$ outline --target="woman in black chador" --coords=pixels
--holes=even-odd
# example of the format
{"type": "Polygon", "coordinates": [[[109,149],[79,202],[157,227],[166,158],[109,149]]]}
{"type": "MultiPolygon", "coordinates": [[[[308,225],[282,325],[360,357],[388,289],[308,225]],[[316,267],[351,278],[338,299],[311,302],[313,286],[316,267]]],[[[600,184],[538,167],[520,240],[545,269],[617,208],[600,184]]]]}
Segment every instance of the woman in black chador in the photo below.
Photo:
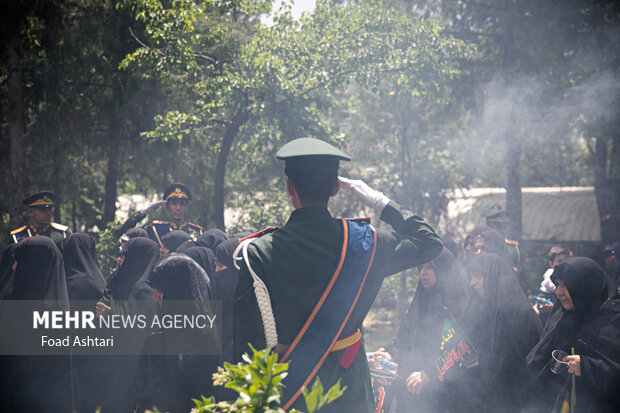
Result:
{"type": "Polygon", "coordinates": [[[449,411],[452,392],[447,384],[439,384],[435,378],[436,362],[441,355],[440,348],[442,330],[445,318],[453,316],[459,319],[468,303],[469,297],[465,273],[450,251],[444,248],[440,255],[431,261],[419,267],[420,278],[415,295],[393,343],[387,346],[387,355],[382,348],[375,355],[391,358],[399,364],[398,374],[403,380],[396,380],[394,389],[398,406],[398,412],[416,412],[449,411]]]}
{"type": "Polygon", "coordinates": [[[573,377],[575,377],[576,401],[575,412],[620,412],[620,298],[616,290],[609,287],[608,279],[598,264],[589,258],[581,257],[571,257],[556,266],[551,278],[556,287],[557,302],[539,341],[527,357],[528,366],[537,379],[529,392],[536,395],[531,400],[529,412],[549,412],[554,405],[561,406],[565,400],[569,403],[573,377]],[[560,367],[562,372],[556,375],[550,371],[549,364],[553,350],[561,350],[569,354],[563,360],[569,364],[560,367]],[[576,355],[571,355],[573,348],[576,355]]]}
{"type": "MultiPolygon", "coordinates": [[[[64,265],[69,297],[71,301],[71,310],[95,311],[95,301],[105,298],[105,287],[106,283],[97,263],[94,239],[85,233],[74,233],[60,243],[60,247],[64,260],[64,265]]],[[[74,384],[77,396],[78,412],[94,412],[97,407],[103,404],[107,395],[105,387],[101,385],[101,372],[106,370],[108,363],[106,356],[94,356],[81,355],[73,357],[73,366],[77,379],[74,384]]]]}
{"type": "MultiPolygon", "coordinates": [[[[212,376],[221,360],[219,356],[205,356],[205,350],[211,349],[212,355],[220,352],[219,337],[216,326],[212,329],[164,329],[152,332],[145,344],[144,353],[141,357],[138,378],[136,385],[135,406],[140,413],[155,406],[162,411],[174,413],[179,412],[188,412],[193,405],[192,398],[200,399],[202,395],[208,397],[214,394],[212,376]]],[[[183,254],[172,253],[161,260],[151,272],[149,279],[155,291],[154,298],[160,302],[161,309],[160,314],[185,314],[189,316],[193,314],[214,314],[210,301],[213,297],[209,276],[195,261],[183,254]]]]}
{"type": "Polygon", "coordinates": [[[239,245],[239,239],[235,238],[230,238],[220,243],[215,249],[215,275],[216,299],[221,300],[222,310],[222,342],[223,360],[233,362],[233,310],[234,304],[233,300],[238,278],[238,270],[234,267],[233,256],[234,251],[239,245]]]}
{"type": "Polygon", "coordinates": [[[228,238],[225,232],[219,229],[212,229],[207,231],[203,234],[196,240],[196,245],[203,246],[210,249],[210,250],[214,251],[217,246],[228,238]]]}
{"type": "MultiPolygon", "coordinates": [[[[2,356],[2,389],[0,399],[0,410],[8,412],[72,412],[72,396],[70,358],[66,356],[2,356]]],[[[15,273],[12,293],[6,299],[47,301],[56,304],[55,309],[69,309],[69,304],[62,257],[60,251],[49,237],[38,236],[25,239],[16,245],[14,260],[15,273]]],[[[19,339],[15,337],[4,337],[3,339],[19,339]]]]}
{"type": "Polygon", "coordinates": [[[191,240],[190,236],[185,232],[181,230],[173,230],[161,238],[163,246],[160,250],[163,256],[172,252],[176,252],[179,247],[186,242],[191,240]]]}
{"type": "Polygon", "coordinates": [[[148,282],[148,276],[153,267],[160,257],[159,248],[155,242],[147,238],[138,237],[131,239],[123,245],[121,254],[123,258],[118,273],[109,279],[107,287],[110,297],[115,300],[152,300],[153,291],[148,282]]]}
{"type": "Polygon", "coordinates": [[[463,383],[469,395],[463,399],[463,411],[492,412],[520,412],[526,395],[520,390],[525,374],[525,357],[538,340],[542,327],[540,320],[533,310],[519,285],[514,273],[505,260],[494,254],[482,253],[467,260],[466,267],[470,280],[472,295],[463,326],[479,354],[479,366],[467,370],[468,381],[463,383]]]}
{"type": "MultiPolygon", "coordinates": [[[[122,247],[119,271],[109,279],[107,284],[108,294],[112,301],[112,312],[122,313],[127,312],[133,312],[132,308],[137,308],[140,313],[154,313],[155,307],[147,308],[148,304],[152,303],[153,289],[148,283],[148,276],[160,257],[159,246],[153,241],[147,238],[137,237],[128,240],[122,247]]],[[[102,412],[132,412],[132,398],[130,387],[135,377],[138,367],[138,356],[128,355],[126,356],[107,356],[107,367],[101,373],[103,386],[107,395],[103,398],[102,407],[102,412]]],[[[145,337],[140,337],[136,340],[147,339],[145,333],[145,337]]],[[[147,334],[149,330],[144,330],[147,334]]]]}
{"type": "Polygon", "coordinates": [[[95,240],[85,233],[74,233],[66,239],[61,242],[61,248],[64,260],[64,265],[68,291],[70,300],[99,300],[103,298],[105,294],[105,280],[99,268],[96,257],[95,240]]]}
{"type": "Polygon", "coordinates": [[[64,302],[68,304],[68,293],[62,255],[54,243],[48,237],[31,237],[19,243],[15,250],[15,260],[16,264],[13,291],[10,299],[17,300],[44,300],[64,302]]]}
{"type": "Polygon", "coordinates": [[[215,273],[215,257],[212,251],[206,247],[196,246],[192,246],[182,250],[176,251],[186,255],[193,259],[198,265],[203,268],[209,277],[211,281],[211,285],[212,289],[215,289],[214,282],[215,282],[213,277],[215,273]]]}
{"type": "Polygon", "coordinates": [[[13,264],[15,260],[15,249],[17,246],[17,244],[10,244],[2,253],[0,257],[0,300],[7,299],[10,294],[12,293],[14,278],[13,264]]]}

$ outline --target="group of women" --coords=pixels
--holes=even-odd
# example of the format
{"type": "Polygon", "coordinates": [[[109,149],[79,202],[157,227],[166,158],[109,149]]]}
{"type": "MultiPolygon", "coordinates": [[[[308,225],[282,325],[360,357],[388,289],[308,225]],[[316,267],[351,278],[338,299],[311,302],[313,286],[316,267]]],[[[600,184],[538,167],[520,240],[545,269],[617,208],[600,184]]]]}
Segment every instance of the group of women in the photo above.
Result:
{"type": "MultiPolygon", "coordinates": [[[[420,280],[412,303],[394,341],[375,353],[375,359],[386,358],[399,363],[399,378],[392,384],[398,412],[559,412],[571,405],[578,412],[620,412],[620,298],[612,282],[595,262],[585,257],[571,257],[555,267],[552,277],[558,299],[544,328],[519,285],[517,275],[504,258],[499,236],[487,230],[476,233],[462,261],[446,247],[438,257],[419,268],[420,280]],[[437,362],[441,357],[447,319],[468,342],[477,362],[459,364],[445,381],[437,380],[437,362]],[[561,350],[567,355],[552,363],[560,366],[559,374],[551,370],[553,350],[561,350]]],[[[195,242],[176,230],[165,237],[162,248],[147,237],[145,230],[133,229],[124,235],[117,268],[106,281],[97,264],[94,239],[77,232],[57,246],[47,237],[32,237],[7,248],[0,259],[0,300],[44,300],[57,302],[61,307],[78,306],[80,301],[99,301],[108,310],[114,301],[159,301],[152,311],[169,312],[168,301],[177,299],[206,304],[218,299],[222,304],[222,356],[148,355],[167,343],[165,335],[152,331],[144,337],[144,356],[0,356],[0,410],[7,411],[93,412],[100,405],[104,412],[146,411],[156,405],[161,411],[186,412],[192,408],[192,398],[219,393],[212,385],[211,375],[223,360],[232,361],[232,301],[237,275],[231,258],[239,240],[218,230],[208,231],[195,242]]]]}
{"type": "MultiPolygon", "coordinates": [[[[106,281],[97,264],[94,240],[87,234],[75,233],[57,245],[47,237],[33,237],[7,247],[0,259],[0,300],[43,300],[56,303],[58,308],[73,309],[96,302],[97,314],[114,311],[116,302],[147,302],[154,312],[162,314],[173,311],[170,306],[180,300],[200,306],[200,312],[223,314],[210,307],[219,300],[225,308],[231,306],[232,294],[236,284],[236,272],[232,264],[232,252],[239,241],[218,230],[209,230],[194,242],[175,231],[166,241],[165,250],[148,238],[144,230],[138,228],[128,231],[121,239],[121,251],[115,271],[106,281]]],[[[155,406],[162,412],[188,412],[193,406],[192,398],[216,394],[211,377],[224,358],[229,361],[233,343],[224,341],[219,344],[220,336],[232,338],[232,326],[225,321],[218,323],[224,331],[213,332],[199,331],[206,337],[192,337],[182,342],[175,356],[164,348],[172,342],[165,334],[174,334],[178,342],[178,330],[145,331],[142,356],[120,355],[81,356],[0,356],[0,411],[93,412],[100,406],[104,412],[142,412],[155,406]],[[195,355],[188,346],[199,344],[201,339],[217,341],[224,356],[195,355]]]]}
{"type": "Polygon", "coordinates": [[[402,412],[616,412],[620,410],[620,299],[616,289],[596,262],[586,257],[571,257],[556,267],[551,279],[557,287],[558,300],[544,328],[521,288],[515,271],[509,265],[495,236],[487,230],[473,234],[463,260],[457,260],[447,248],[432,261],[419,268],[420,278],[414,298],[394,342],[374,353],[374,360],[386,358],[399,364],[398,375],[392,386],[397,405],[396,412],[402,412]],[[442,328],[447,317],[473,347],[478,363],[461,363],[450,380],[437,380],[437,361],[441,358],[445,332],[442,328]],[[553,350],[561,350],[567,355],[563,356],[555,373],[551,370],[553,350]]]}

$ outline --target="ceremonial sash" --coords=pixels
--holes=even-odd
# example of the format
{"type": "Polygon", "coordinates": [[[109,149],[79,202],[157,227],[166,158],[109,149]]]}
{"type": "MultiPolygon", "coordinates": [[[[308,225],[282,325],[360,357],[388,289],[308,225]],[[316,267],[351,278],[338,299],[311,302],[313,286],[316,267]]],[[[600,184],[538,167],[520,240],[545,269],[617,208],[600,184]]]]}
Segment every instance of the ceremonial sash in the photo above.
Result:
{"type": "Polygon", "coordinates": [[[170,232],[171,232],[169,224],[167,222],[165,223],[153,222],[152,227],[154,234],[155,235],[160,246],[163,247],[163,242],[162,244],[161,238],[170,232]]]}
{"type": "Polygon", "coordinates": [[[284,380],[285,387],[283,397],[285,411],[292,405],[302,392],[302,388],[310,383],[330,352],[337,343],[361,293],[374,257],[376,246],[376,232],[371,225],[353,220],[343,219],[344,240],[337,268],[328,285],[308,319],[282,358],[281,362],[291,361],[287,376],[284,380]]]}

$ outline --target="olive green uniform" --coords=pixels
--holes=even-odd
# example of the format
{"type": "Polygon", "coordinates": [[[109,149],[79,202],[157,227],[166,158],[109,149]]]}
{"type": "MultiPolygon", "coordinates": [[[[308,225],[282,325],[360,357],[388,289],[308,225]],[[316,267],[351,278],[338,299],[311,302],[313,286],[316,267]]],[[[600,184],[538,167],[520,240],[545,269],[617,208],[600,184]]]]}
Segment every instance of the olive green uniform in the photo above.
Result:
{"type": "MultiPolygon", "coordinates": [[[[312,206],[295,210],[284,227],[259,237],[248,246],[249,261],[253,269],[263,280],[269,290],[280,344],[290,345],[308,318],[326,287],[337,266],[343,241],[343,231],[341,220],[332,218],[326,207],[312,206]]],[[[442,248],[442,243],[431,227],[422,219],[391,201],[382,211],[381,219],[391,225],[395,232],[377,229],[376,252],[364,288],[340,338],[351,335],[361,326],[381,286],[384,277],[427,262],[439,254],[442,248]]],[[[317,373],[327,390],[340,379],[342,385],[348,387],[343,396],[331,404],[324,407],[321,411],[342,413],[349,412],[362,413],[374,411],[374,403],[365,351],[361,347],[349,369],[345,369],[338,364],[343,351],[329,354],[317,373]]],[[[266,347],[261,319],[253,287],[253,281],[246,267],[242,266],[235,295],[234,316],[234,344],[235,359],[240,360],[242,354],[249,351],[248,342],[258,349],[266,347]]],[[[305,411],[303,396],[292,406],[305,411]]]]}
{"type": "MultiPolygon", "coordinates": [[[[17,243],[23,239],[34,236],[45,236],[50,238],[58,246],[61,241],[72,234],[71,230],[66,226],[52,222],[40,231],[37,231],[36,227],[31,223],[30,225],[25,225],[10,232],[10,242],[17,243]]],[[[55,193],[51,191],[40,191],[25,198],[22,203],[28,207],[29,211],[33,208],[47,210],[51,214],[55,205],[56,197],[55,193]]]]}
{"type": "MultiPolygon", "coordinates": [[[[153,220],[152,222],[144,227],[148,234],[149,238],[161,245],[160,240],[162,236],[173,230],[181,230],[185,232],[195,241],[204,231],[204,228],[198,225],[186,221],[183,225],[178,226],[171,222],[165,221],[153,220]]],[[[114,234],[117,238],[121,236],[130,229],[135,227],[138,223],[144,219],[147,216],[139,211],[131,216],[118,228],[114,232],[114,234]]]]}
{"type": "MultiPolygon", "coordinates": [[[[178,226],[174,223],[169,221],[162,221],[154,220],[143,228],[148,232],[148,237],[162,246],[161,238],[173,230],[181,230],[187,233],[191,239],[196,240],[203,232],[205,228],[187,221],[178,226]]],[[[167,203],[172,199],[184,199],[188,201],[192,199],[191,193],[187,187],[180,183],[173,183],[166,188],[163,194],[163,198],[167,203]]],[[[135,227],[138,223],[148,216],[140,211],[129,217],[119,228],[114,231],[115,237],[119,238],[130,229],[135,227]]]]}
{"type": "Polygon", "coordinates": [[[22,239],[34,236],[48,236],[57,245],[64,239],[71,235],[72,231],[66,226],[55,223],[52,223],[46,228],[39,233],[34,226],[30,225],[21,227],[15,230],[11,231],[11,242],[17,243],[22,239]]]}

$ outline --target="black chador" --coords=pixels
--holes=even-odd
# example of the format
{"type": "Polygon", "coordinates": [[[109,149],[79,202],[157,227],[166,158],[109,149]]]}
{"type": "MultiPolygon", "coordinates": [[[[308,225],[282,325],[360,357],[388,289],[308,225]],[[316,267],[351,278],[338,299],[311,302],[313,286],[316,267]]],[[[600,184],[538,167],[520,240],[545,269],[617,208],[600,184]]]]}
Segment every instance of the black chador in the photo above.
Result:
{"type": "Polygon", "coordinates": [[[444,320],[453,316],[460,321],[469,300],[469,291],[465,274],[461,265],[457,263],[451,252],[444,248],[442,253],[425,266],[431,266],[436,281],[427,287],[420,280],[410,307],[402,323],[397,336],[393,343],[385,348],[399,365],[399,375],[402,379],[394,383],[399,412],[458,411],[459,400],[453,397],[454,390],[447,383],[439,384],[436,379],[436,362],[441,355],[440,345],[444,320]],[[429,382],[419,395],[414,395],[407,389],[405,380],[414,372],[424,372],[429,378],[429,382]]]}
{"type": "Polygon", "coordinates": [[[469,307],[466,311],[463,327],[479,353],[479,366],[468,370],[471,376],[466,384],[468,397],[463,399],[464,403],[472,403],[463,410],[485,412],[489,411],[519,412],[526,396],[519,388],[525,379],[525,357],[536,342],[542,329],[541,323],[519,285],[517,278],[507,262],[496,254],[482,253],[467,260],[466,265],[471,285],[473,289],[469,307]]]}
{"type": "Polygon", "coordinates": [[[129,240],[123,247],[122,253],[124,256],[123,262],[114,278],[109,279],[107,287],[111,298],[115,300],[126,300],[130,299],[143,300],[152,300],[153,290],[147,283],[148,275],[160,256],[159,247],[155,242],[147,238],[137,237],[129,240]]]}
{"type": "MultiPolygon", "coordinates": [[[[212,376],[221,360],[220,356],[195,355],[207,346],[212,346],[217,353],[219,346],[219,336],[217,329],[209,330],[182,329],[178,330],[163,329],[162,331],[153,331],[145,344],[145,353],[158,354],[141,356],[138,377],[136,385],[135,406],[139,413],[156,405],[160,410],[173,413],[189,411],[193,405],[192,398],[200,399],[202,395],[208,397],[214,394],[212,376]]],[[[194,260],[183,254],[172,253],[161,260],[150,274],[149,281],[162,297],[161,306],[161,314],[196,314],[213,313],[210,300],[214,297],[209,276],[194,260]],[[179,306],[181,300],[184,304],[179,306]]]]}
{"type": "Polygon", "coordinates": [[[217,299],[222,301],[222,342],[223,356],[226,361],[232,362],[233,356],[233,334],[234,328],[233,324],[234,294],[238,279],[238,270],[234,267],[233,258],[233,254],[235,250],[239,245],[239,240],[235,238],[231,238],[220,243],[215,249],[216,259],[221,265],[214,276],[217,295],[217,299]]]}
{"type": "MultiPolygon", "coordinates": [[[[122,306],[128,308],[138,300],[153,303],[153,289],[148,283],[148,276],[160,257],[159,247],[157,243],[148,238],[138,237],[129,239],[123,246],[122,252],[123,260],[118,271],[113,278],[109,278],[107,286],[109,295],[112,300],[112,311],[123,311],[122,306]]],[[[129,355],[127,356],[109,356],[107,366],[104,374],[107,394],[102,405],[104,412],[133,412],[131,386],[134,380],[138,367],[139,356],[129,355]]],[[[140,310],[146,310],[145,306],[139,305],[140,310]]],[[[145,339],[149,330],[145,330],[145,337],[139,339],[145,339]]]]}
{"type": "Polygon", "coordinates": [[[105,293],[105,280],[99,268],[96,257],[95,240],[87,234],[81,233],[75,233],[68,238],[62,241],[60,247],[63,253],[65,273],[67,281],[68,292],[70,300],[98,300],[103,298],[105,293]]]}
{"type": "MultiPolygon", "coordinates": [[[[0,398],[0,410],[8,412],[34,411],[45,412],[71,412],[74,407],[72,394],[70,358],[66,356],[6,356],[2,357],[2,366],[0,374],[2,378],[2,394],[0,398]]],[[[59,308],[69,310],[69,303],[62,256],[54,242],[49,237],[31,237],[20,242],[15,248],[15,259],[16,265],[13,290],[8,298],[14,300],[43,300],[58,304],[59,308]]]]}
{"type": "Polygon", "coordinates": [[[562,366],[562,371],[556,375],[550,372],[549,363],[553,350],[561,350],[570,355],[573,349],[580,358],[580,375],[575,377],[576,401],[575,412],[620,412],[620,317],[620,298],[600,266],[591,259],[583,257],[571,257],[556,266],[550,279],[557,285],[562,281],[570,296],[572,307],[564,302],[557,301],[546,325],[540,340],[527,356],[527,363],[532,373],[531,388],[522,390],[529,394],[532,402],[528,411],[535,412],[550,411],[555,406],[561,407],[564,402],[569,402],[573,375],[569,373],[566,366],[562,366]]]}

